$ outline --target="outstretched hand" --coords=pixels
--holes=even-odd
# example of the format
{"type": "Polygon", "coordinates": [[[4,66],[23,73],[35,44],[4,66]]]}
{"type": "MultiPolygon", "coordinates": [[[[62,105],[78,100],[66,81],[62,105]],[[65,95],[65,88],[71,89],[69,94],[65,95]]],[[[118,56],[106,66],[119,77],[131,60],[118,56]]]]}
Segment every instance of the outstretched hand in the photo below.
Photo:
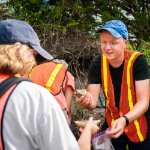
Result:
{"type": "Polygon", "coordinates": [[[90,117],[86,124],[85,129],[84,127],[80,127],[79,131],[80,130],[82,132],[85,130],[90,130],[92,135],[98,132],[100,128],[93,122],[93,117],[90,117]]]}
{"type": "Polygon", "coordinates": [[[80,104],[81,106],[85,107],[90,105],[91,103],[92,96],[88,91],[87,93],[86,89],[82,90],[76,90],[74,94],[76,97],[76,102],[80,104]]]}

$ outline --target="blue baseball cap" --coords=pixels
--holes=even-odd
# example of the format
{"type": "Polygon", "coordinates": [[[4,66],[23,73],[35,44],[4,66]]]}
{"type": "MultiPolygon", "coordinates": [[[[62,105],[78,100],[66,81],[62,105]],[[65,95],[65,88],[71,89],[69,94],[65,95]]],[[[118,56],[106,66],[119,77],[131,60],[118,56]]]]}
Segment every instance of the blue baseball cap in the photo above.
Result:
{"type": "Polygon", "coordinates": [[[110,32],[115,38],[123,37],[124,39],[128,40],[128,31],[126,26],[122,21],[118,20],[112,20],[107,22],[101,27],[101,28],[96,31],[96,33],[100,33],[101,31],[106,30],[110,32]]]}
{"type": "Polygon", "coordinates": [[[33,28],[27,23],[25,21],[13,19],[8,19],[0,21],[0,44],[12,44],[18,42],[25,44],[32,47],[32,48],[36,50],[38,54],[39,54],[44,58],[48,60],[52,60],[53,58],[46,50],[41,47],[39,39],[33,28]]]}

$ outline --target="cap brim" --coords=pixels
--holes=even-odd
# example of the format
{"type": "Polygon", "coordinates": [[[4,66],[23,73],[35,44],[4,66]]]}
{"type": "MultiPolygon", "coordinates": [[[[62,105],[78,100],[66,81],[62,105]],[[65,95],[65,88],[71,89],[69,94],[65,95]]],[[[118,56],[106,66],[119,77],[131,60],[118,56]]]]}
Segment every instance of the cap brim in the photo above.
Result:
{"type": "Polygon", "coordinates": [[[98,30],[97,29],[96,33],[100,33],[101,32],[104,30],[106,30],[112,34],[115,38],[119,38],[122,37],[118,32],[111,28],[102,28],[98,30]]]}
{"type": "Polygon", "coordinates": [[[41,56],[48,60],[50,60],[54,59],[53,56],[52,56],[44,49],[39,45],[31,45],[41,56]]]}

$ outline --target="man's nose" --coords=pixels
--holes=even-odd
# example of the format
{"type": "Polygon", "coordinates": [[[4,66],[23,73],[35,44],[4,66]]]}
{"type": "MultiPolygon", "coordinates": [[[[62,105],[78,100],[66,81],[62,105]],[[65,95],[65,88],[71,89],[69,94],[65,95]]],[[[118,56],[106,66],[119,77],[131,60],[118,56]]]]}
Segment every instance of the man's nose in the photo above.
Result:
{"type": "Polygon", "coordinates": [[[105,49],[111,49],[112,45],[111,43],[106,43],[105,45],[105,49]]]}

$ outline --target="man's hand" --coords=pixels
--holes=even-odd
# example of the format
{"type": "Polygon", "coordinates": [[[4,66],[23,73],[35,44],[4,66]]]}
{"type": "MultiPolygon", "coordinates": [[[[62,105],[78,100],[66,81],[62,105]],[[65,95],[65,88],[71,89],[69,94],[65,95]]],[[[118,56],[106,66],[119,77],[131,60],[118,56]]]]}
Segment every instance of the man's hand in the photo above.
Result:
{"type": "Polygon", "coordinates": [[[106,134],[113,138],[117,138],[123,134],[125,126],[126,126],[126,122],[125,118],[122,117],[120,118],[116,120],[115,120],[111,128],[110,129],[106,131],[106,134]]]}
{"type": "Polygon", "coordinates": [[[74,94],[76,97],[76,102],[80,104],[81,106],[85,107],[90,106],[92,98],[92,96],[88,91],[87,93],[86,89],[81,89],[83,90],[76,90],[74,94]]]}

